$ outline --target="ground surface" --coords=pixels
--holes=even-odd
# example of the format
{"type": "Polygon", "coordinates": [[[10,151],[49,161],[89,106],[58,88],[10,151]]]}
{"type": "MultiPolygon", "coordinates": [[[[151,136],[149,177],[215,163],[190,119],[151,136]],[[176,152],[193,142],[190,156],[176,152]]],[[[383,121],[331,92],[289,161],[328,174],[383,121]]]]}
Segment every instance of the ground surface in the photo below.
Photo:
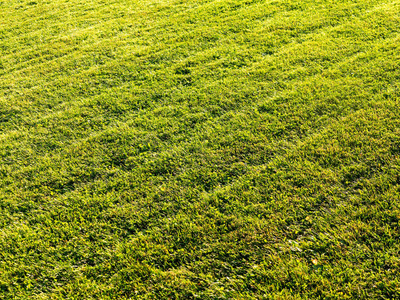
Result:
{"type": "Polygon", "coordinates": [[[278,0],[274,1],[240,0],[108,0],[6,0],[0,2],[0,299],[400,299],[400,3],[396,0],[278,0]]]}

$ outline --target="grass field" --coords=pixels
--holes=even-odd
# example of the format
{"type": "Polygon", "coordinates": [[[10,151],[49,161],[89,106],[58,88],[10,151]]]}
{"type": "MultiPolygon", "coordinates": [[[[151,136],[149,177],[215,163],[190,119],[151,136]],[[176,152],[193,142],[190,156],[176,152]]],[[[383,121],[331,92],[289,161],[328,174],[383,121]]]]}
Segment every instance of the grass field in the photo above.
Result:
{"type": "Polygon", "coordinates": [[[208,0],[2,0],[0,4],[0,299],[400,299],[400,2],[395,0],[208,0]]]}

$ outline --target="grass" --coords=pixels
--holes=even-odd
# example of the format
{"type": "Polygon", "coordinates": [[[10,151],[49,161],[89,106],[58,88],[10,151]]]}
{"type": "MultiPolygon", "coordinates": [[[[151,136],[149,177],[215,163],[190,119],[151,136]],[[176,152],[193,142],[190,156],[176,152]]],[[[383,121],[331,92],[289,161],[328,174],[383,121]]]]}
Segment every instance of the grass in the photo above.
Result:
{"type": "Polygon", "coordinates": [[[0,2],[0,299],[400,299],[400,3],[394,0],[266,0],[106,0],[7,0],[0,2]]]}

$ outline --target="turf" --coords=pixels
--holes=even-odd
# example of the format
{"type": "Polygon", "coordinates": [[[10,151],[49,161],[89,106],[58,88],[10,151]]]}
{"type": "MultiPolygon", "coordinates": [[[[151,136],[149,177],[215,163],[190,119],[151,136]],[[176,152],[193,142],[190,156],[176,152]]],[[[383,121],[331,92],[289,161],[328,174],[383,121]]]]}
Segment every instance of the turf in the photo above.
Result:
{"type": "Polygon", "coordinates": [[[138,1],[117,0],[8,0],[0,2],[0,299],[400,299],[400,3],[396,0],[145,0],[138,1]]]}

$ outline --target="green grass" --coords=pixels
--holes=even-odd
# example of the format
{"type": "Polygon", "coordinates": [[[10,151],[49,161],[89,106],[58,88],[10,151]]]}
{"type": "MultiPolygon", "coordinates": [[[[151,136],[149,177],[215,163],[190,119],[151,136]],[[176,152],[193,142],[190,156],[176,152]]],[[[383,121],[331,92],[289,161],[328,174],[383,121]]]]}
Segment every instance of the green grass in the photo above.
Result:
{"type": "Polygon", "coordinates": [[[0,299],[400,299],[400,3],[395,0],[146,0],[139,1],[117,0],[6,0],[0,2],[0,299]]]}

